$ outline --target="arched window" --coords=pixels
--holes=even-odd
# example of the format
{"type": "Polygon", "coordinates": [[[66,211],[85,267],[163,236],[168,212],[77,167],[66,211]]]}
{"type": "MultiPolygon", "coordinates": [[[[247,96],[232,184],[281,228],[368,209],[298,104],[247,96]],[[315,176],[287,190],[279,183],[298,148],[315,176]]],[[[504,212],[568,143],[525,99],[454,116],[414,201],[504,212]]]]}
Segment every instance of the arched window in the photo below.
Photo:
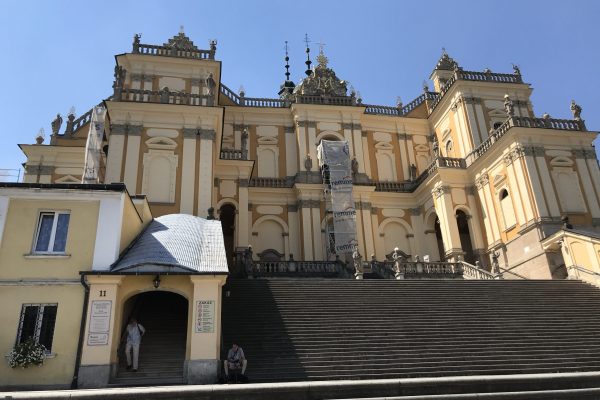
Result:
{"type": "Polygon", "coordinates": [[[506,230],[516,225],[516,221],[513,206],[512,201],[508,192],[507,189],[502,189],[499,195],[500,203],[503,216],[504,226],[505,230],[506,230]]]}
{"type": "Polygon", "coordinates": [[[446,157],[454,157],[453,146],[452,140],[448,140],[446,143],[445,147],[446,153],[446,157]]]}

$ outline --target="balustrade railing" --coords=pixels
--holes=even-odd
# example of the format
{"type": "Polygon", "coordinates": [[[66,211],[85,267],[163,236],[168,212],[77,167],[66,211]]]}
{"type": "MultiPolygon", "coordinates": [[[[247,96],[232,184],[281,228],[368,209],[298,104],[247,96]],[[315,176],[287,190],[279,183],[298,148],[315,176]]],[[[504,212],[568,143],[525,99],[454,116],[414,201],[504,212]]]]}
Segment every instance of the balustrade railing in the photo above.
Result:
{"type": "Polygon", "coordinates": [[[567,269],[569,279],[578,279],[596,286],[600,288],[600,273],[591,270],[578,265],[570,265],[567,269]]]}
{"type": "Polygon", "coordinates": [[[458,262],[462,265],[463,274],[463,278],[467,280],[488,280],[501,279],[501,275],[492,273],[488,271],[482,269],[476,266],[463,261],[458,262]]]}
{"type": "Polygon", "coordinates": [[[400,262],[397,267],[395,261],[386,261],[382,262],[371,262],[371,270],[386,279],[402,279],[414,277],[435,278],[460,278],[463,274],[463,267],[461,263],[445,262],[436,262],[410,261],[400,262]]]}
{"type": "Polygon", "coordinates": [[[521,75],[514,74],[496,73],[490,72],[468,71],[460,70],[455,72],[459,80],[482,81],[487,81],[505,83],[523,83],[521,75]]]}
{"type": "Polygon", "coordinates": [[[241,104],[240,103],[240,96],[239,96],[225,85],[222,82],[220,85],[220,93],[229,99],[237,105],[241,104]]]}
{"type": "Polygon", "coordinates": [[[478,81],[484,81],[502,83],[516,83],[518,84],[523,83],[522,76],[517,74],[509,74],[486,72],[456,70],[451,78],[445,83],[436,97],[430,106],[430,113],[434,110],[444,96],[457,80],[478,81]]]}
{"type": "Polygon", "coordinates": [[[294,178],[292,177],[278,178],[259,177],[255,178],[251,178],[249,181],[249,187],[260,187],[281,188],[290,188],[294,186],[294,178]]]}
{"type": "Polygon", "coordinates": [[[465,159],[461,158],[439,157],[436,160],[436,165],[440,168],[455,168],[462,169],[466,168],[466,164],[465,159]]]}
{"type": "Polygon", "coordinates": [[[366,105],[365,112],[367,114],[383,115],[394,116],[403,116],[402,108],[395,107],[391,106],[373,105],[366,105]]]}
{"type": "Polygon", "coordinates": [[[376,105],[366,105],[365,113],[368,114],[384,115],[395,116],[402,116],[406,115],[427,100],[432,100],[436,98],[437,94],[436,92],[427,92],[422,94],[413,100],[409,103],[401,107],[386,106],[376,105]]]}
{"type": "Polygon", "coordinates": [[[220,158],[226,160],[246,160],[247,158],[247,154],[243,150],[229,149],[222,149],[220,153],[220,158]]]}
{"type": "Polygon", "coordinates": [[[584,122],[580,120],[572,120],[545,118],[535,118],[515,116],[511,116],[497,129],[490,133],[489,137],[465,157],[465,166],[469,166],[479,158],[497,141],[507,133],[509,129],[513,127],[536,128],[575,131],[587,131],[584,122]]]}
{"type": "Polygon", "coordinates": [[[291,104],[285,100],[270,98],[259,98],[239,97],[240,101],[239,105],[250,107],[258,107],[279,108],[283,108],[287,107],[291,104]]]}
{"type": "Polygon", "coordinates": [[[284,277],[295,276],[309,277],[313,276],[318,277],[331,277],[341,275],[343,264],[337,261],[256,261],[252,263],[251,271],[247,271],[249,275],[256,277],[273,277],[280,276],[284,277]]]}
{"type": "Polygon", "coordinates": [[[139,44],[133,49],[133,53],[148,55],[163,56],[197,59],[214,59],[215,54],[215,50],[184,50],[173,47],[144,44],[139,44]]]}
{"type": "Polygon", "coordinates": [[[337,96],[323,96],[301,95],[296,95],[295,99],[297,103],[306,104],[320,104],[327,105],[350,106],[358,105],[355,97],[337,96]]]}
{"type": "Polygon", "coordinates": [[[117,96],[116,100],[121,101],[125,101],[149,103],[176,104],[180,105],[203,106],[214,106],[214,96],[210,95],[204,95],[181,92],[174,92],[163,90],[157,91],[138,89],[122,89],[120,96],[117,96]]]}

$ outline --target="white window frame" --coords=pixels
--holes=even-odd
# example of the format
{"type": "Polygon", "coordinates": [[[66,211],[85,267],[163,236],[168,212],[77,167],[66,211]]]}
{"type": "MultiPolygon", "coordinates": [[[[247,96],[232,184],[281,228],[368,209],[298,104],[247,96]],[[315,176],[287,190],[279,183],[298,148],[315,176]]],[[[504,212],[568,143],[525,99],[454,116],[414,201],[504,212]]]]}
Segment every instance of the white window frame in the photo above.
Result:
{"type": "MultiPolygon", "coordinates": [[[[38,221],[35,234],[31,253],[34,254],[58,254],[62,255],[66,254],[66,244],[65,246],[65,250],[61,251],[54,251],[55,242],[56,236],[56,232],[59,216],[60,215],[66,214],[70,215],[70,211],[43,210],[39,212],[38,217],[38,221]],[[48,249],[44,251],[40,251],[36,250],[37,245],[43,217],[45,215],[50,215],[50,214],[54,215],[52,227],[49,242],[48,249]]],[[[68,236],[68,228],[67,226],[67,238],[68,236]]],[[[70,223],[70,216],[69,218],[69,225],[70,223]]]]}
{"type": "MultiPolygon", "coordinates": [[[[19,338],[21,337],[23,328],[23,324],[25,316],[25,312],[27,307],[38,307],[37,316],[35,326],[35,330],[33,338],[36,343],[39,343],[42,325],[43,321],[44,309],[47,306],[52,306],[57,307],[57,313],[58,311],[58,303],[24,303],[21,308],[21,312],[19,318],[19,323],[16,337],[15,344],[19,344],[19,338]]],[[[46,349],[46,354],[52,354],[51,349],[46,349]]],[[[52,339],[52,348],[54,344],[54,333],[53,331],[52,339]]],[[[56,328],[56,321],[55,321],[53,329],[54,332],[56,328]]]]}

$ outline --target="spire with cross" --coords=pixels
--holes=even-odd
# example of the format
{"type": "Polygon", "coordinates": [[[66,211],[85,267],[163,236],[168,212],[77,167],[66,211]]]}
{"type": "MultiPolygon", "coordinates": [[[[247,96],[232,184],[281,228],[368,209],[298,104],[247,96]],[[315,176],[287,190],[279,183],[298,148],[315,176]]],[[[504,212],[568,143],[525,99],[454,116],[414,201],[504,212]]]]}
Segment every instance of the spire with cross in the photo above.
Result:
{"type": "Polygon", "coordinates": [[[279,93],[278,93],[282,99],[288,98],[293,92],[295,85],[290,79],[289,64],[289,52],[288,41],[285,41],[285,47],[284,45],[285,55],[285,63],[286,61],[285,67],[286,71],[285,74],[286,78],[283,84],[281,85],[279,93]]]}
{"type": "Polygon", "coordinates": [[[307,76],[311,76],[312,72],[311,68],[310,67],[312,63],[310,59],[310,50],[309,45],[310,41],[307,34],[305,34],[305,39],[304,39],[306,46],[307,61],[305,61],[305,63],[307,66],[305,73],[307,76]]]}

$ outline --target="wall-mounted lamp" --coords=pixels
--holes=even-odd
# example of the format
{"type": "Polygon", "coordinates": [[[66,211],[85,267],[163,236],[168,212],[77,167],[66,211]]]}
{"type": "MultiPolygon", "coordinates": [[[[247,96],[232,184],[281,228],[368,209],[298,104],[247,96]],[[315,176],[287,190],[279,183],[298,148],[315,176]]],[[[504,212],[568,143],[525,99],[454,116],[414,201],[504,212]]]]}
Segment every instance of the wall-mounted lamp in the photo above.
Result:
{"type": "Polygon", "coordinates": [[[153,280],[153,285],[155,289],[158,289],[161,283],[160,276],[157,274],[153,280]]]}

